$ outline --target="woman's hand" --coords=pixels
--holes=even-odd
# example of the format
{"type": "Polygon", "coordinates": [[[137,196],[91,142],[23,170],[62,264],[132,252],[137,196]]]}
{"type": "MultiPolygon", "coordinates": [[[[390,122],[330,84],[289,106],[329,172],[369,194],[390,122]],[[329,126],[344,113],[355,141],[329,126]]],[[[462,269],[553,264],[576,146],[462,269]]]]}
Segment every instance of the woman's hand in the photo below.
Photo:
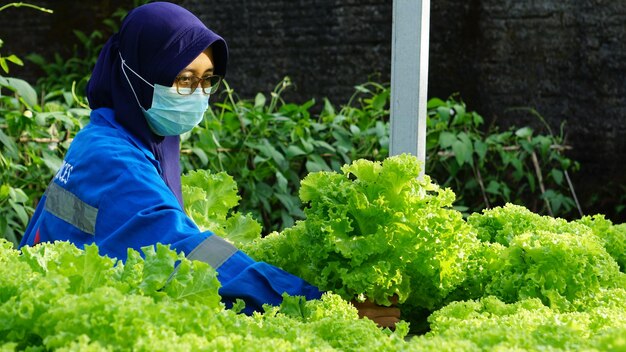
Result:
{"type": "Polygon", "coordinates": [[[400,321],[400,309],[395,306],[398,300],[397,295],[391,298],[392,305],[388,307],[379,305],[368,299],[362,303],[355,300],[351,302],[358,310],[359,317],[363,318],[364,317],[368,318],[376,323],[380,327],[394,329],[396,323],[400,321]]]}

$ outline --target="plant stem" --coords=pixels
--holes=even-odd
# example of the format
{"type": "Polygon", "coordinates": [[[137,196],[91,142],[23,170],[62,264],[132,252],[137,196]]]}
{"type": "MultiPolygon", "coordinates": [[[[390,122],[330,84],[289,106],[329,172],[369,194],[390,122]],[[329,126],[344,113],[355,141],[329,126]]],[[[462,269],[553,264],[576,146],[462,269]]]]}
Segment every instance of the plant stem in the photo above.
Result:
{"type": "MultiPolygon", "coordinates": [[[[487,209],[491,208],[486,192],[484,185],[483,179],[481,175],[479,167],[477,166],[472,166],[475,176],[479,184],[484,201],[487,209]]],[[[474,157],[474,164],[476,165],[476,161],[474,157]]]]}
{"type": "Polygon", "coordinates": [[[86,109],[90,109],[90,107],[86,104],[81,101],[76,94],[76,81],[73,81],[72,84],[71,93],[74,100],[78,105],[86,109]]]}
{"type": "MultiPolygon", "coordinates": [[[[537,155],[533,149],[533,151],[531,155],[534,167],[538,180],[541,192],[543,197],[550,216],[553,216],[553,214],[549,201],[545,196],[546,191],[545,188],[543,181],[540,165],[539,164],[537,155]]],[[[530,142],[530,137],[528,139],[530,142]]]]}
{"type": "Polygon", "coordinates": [[[0,11],[2,11],[10,7],[22,7],[22,6],[31,8],[44,12],[49,13],[53,13],[53,10],[52,10],[45,8],[40,7],[32,4],[20,2],[16,2],[14,3],[10,3],[0,7],[0,11]]]}
{"type": "Polygon", "coordinates": [[[578,210],[581,217],[585,216],[584,215],[576,194],[572,183],[567,170],[564,170],[564,173],[569,186],[576,205],[578,210]]]}
{"type": "Polygon", "coordinates": [[[233,108],[233,109],[239,120],[241,129],[244,134],[247,132],[244,122],[239,109],[233,98],[233,91],[225,80],[223,82],[224,86],[225,85],[228,97],[229,100],[233,108]]]}

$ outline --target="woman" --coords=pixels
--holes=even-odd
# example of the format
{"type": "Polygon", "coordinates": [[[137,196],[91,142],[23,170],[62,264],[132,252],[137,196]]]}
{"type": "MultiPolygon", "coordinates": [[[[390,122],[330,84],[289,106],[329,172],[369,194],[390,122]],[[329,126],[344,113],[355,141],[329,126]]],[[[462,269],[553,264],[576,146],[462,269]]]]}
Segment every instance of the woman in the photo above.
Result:
{"type": "MultiPolygon", "coordinates": [[[[226,71],[228,56],[226,42],[205,26],[196,16],[174,4],[158,2],[141,6],[130,12],[123,22],[119,33],[112,36],[102,49],[87,88],[87,96],[92,110],[90,123],[76,135],[62,165],[40,202],[22,240],[21,246],[32,245],[45,241],[68,240],[80,247],[96,242],[102,254],[125,260],[128,247],[135,249],[158,243],[167,244],[190,259],[205,261],[216,269],[222,286],[219,293],[228,306],[238,297],[246,302],[246,312],[261,310],[263,304],[280,304],[283,292],[312,299],[321,297],[320,291],[299,278],[266,263],[256,262],[226,241],[209,232],[201,232],[184,212],[181,192],[179,135],[190,130],[199,123],[208,107],[209,96],[216,91],[226,71]]],[[[367,306],[369,316],[390,315],[367,306]]]]}

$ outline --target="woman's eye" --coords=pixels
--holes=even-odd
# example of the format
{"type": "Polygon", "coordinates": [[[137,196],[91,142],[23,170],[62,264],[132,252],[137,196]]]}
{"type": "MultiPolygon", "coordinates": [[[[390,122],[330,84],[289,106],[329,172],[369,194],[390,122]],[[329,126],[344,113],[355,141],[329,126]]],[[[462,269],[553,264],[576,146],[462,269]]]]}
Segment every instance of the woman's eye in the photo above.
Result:
{"type": "Polygon", "coordinates": [[[182,76],[178,78],[178,81],[179,85],[190,86],[192,82],[192,79],[193,78],[189,77],[182,76]]]}
{"type": "Polygon", "coordinates": [[[212,76],[205,76],[201,79],[203,79],[203,86],[211,86],[213,82],[212,81],[212,76]]]}

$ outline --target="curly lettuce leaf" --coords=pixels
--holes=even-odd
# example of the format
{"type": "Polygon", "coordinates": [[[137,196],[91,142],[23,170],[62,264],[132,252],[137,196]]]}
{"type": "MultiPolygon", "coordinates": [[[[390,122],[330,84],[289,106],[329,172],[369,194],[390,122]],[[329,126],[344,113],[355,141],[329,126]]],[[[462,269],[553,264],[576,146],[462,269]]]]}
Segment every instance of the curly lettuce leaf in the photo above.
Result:
{"type": "Polygon", "coordinates": [[[262,227],[250,214],[243,215],[232,211],[238,204],[240,199],[236,182],[231,176],[224,172],[214,174],[207,170],[194,170],[182,176],[182,191],[185,202],[185,211],[201,230],[208,230],[238,245],[260,238],[262,227]]]}
{"type": "Polygon", "coordinates": [[[466,279],[465,268],[467,256],[478,247],[479,243],[471,229],[464,221],[460,213],[450,208],[455,198],[453,192],[433,184],[428,177],[418,178],[420,171],[419,161],[411,155],[401,155],[388,158],[381,163],[364,160],[358,160],[342,168],[342,173],[321,171],[309,174],[301,183],[300,196],[305,208],[306,219],[279,234],[256,241],[248,252],[255,258],[269,262],[300,276],[324,290],[331,290],[348,300],[363,294],[380,304],[389,305],[391,296],[398,295],[399,301],[416,306],[434,308],[441,305],[445,296],[466,279]]]}
{"type": "Polygon", "coordinates": [[[592,216],[586,216],[576,221],[589,227],[595,236],[597,236],[602,242],[607,251],[617,262],[622,272],[626,272],[626,224],[614,225],[610,220],[606,219],[604,215],[599,214],[592,216]]]}
{"type": "Polygon", "coordinates": [[[207,219],[218,222],[224,221],[230,209],[238,205],[240,198],[237,192],[237,185],[233,178],[224,172],[214,174],[206,170],[197,170],[189,172],[181,177],[183,192],[183,196],[185,200],[185,210],[190,214],[195,214],[194,221],[198,221],[199,225],[204,224],[207,219]]]}

